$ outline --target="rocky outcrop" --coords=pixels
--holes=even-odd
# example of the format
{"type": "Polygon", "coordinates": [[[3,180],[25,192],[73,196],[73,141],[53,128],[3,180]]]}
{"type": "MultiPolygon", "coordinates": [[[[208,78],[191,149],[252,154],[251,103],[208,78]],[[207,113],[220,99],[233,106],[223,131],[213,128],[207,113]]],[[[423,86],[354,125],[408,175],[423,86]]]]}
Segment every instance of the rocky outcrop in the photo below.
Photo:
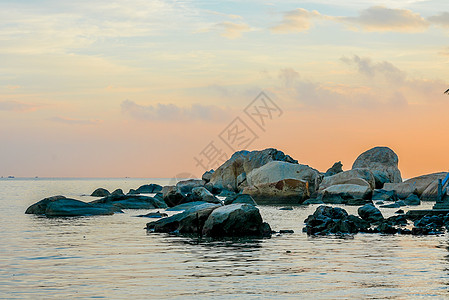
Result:
{"type": "Polygon", "coordinates": [[[110,195],[117,196],[123,196],[124,194],[123,190],[121,189],[117,189],[113,191],[110,195]]]}
{"type": "Polygon", "coordinates": [[[245,194],[235,194],[237,195],[230,196],[225,199],[224,204],[227,205],[240,203],[244,203],[253,205],[257,205],[257,204],[253,198],[249,195],[245,194]]]}
{"type": "Polygon", "coordinates": [[[414,194],[418,194],[418,191],[414,183],[408,182],[403,182],[401,183],[385,183],[385,184],[382,190],[389,192],[390,191],[395,193],[398,198],[403,199],[407,198],[409,195],[414,194]]]}
{"type": "Polygon", "coordinates": [[[364,186],[368,186],[372,191],[375,186],[375,181],[374,177],[371,172],[367,169],[352,169],[354,170],[345,171],[332,176],[324,177],[319,187],[319,193],[320,193],[331,186],[343,184],[354,184],[364,186]]]}
{"type": "Polygon", "coordinates": [[[254,186],[246,187],[242,192],[243,194],[247,194],[253,197],[255,201],[259,204],[300,204],[306,199],[310,197],[308,182],[306,181],[294,179],[285,179],[277,182],[261,184],[254,186]]]}
{"type": "Polygon", "coordinates": [[[127,194],[148,194],[157,193],[162,191],[162,186],[157,184],[153,184],[153,183],[151,184],[144,185],[140,186],[137,190],[129,190],[131,191],[127,194]]]}
{"type": "Polygon", "coordinates": [[[402,182],[401,172],[398,168],[398,157],[394,151],[387,147],[375,147],[361,154],[355,161],[351,169],[356,169],[365,168],[369,169],[373,173],[375,180],[376,188],[382,188],[385,183],[398,183],[402,182]]]}
{"type": "Polygon", "coordinates": [[[367,200],[371,199],[372,191],[370,187],[365,185],[349,184],[340,184],[331,186],[322,191],[322,196],[321,198],[324,203],[341,204],[349,204],[356,205],[360,203],[365,204],[367,200]],[[361,200],[356,202],[355,200],[361,200]]]}
{"type": "Polygon", "coordinates": [[[28,214],[33,214],[44,215],[48,217],[67,217],[82,216],[105,215],[112,215],[114,212],[114,210],[106,208],[98,207],[78,200],[67,198],[63,196],[55,196],[53,197],[46,198],[28,207],[25,213],[28,214]]]}
{"type": "Polygon", "coordinates": [[[287,179],[292,179],[306,181],[308,184],[309,193],[313,193],[317,190],[322,178],[322,177],[318,171],[306,165],[296,164],[280,161],[272,161],[258,168],[254,169],[249,173],[247,175],[247,181],[249,186],[259,186],[263,184],[275,183],[287,179]]]}
{"type": "Polygon", "coordinates": [[[193,188],[200,187],[205,187],[203,186],[207,183],[205,181],[197,179],[187,179],[189,180],[179,181],[176,185],[177,189],[182,193],[187,194],[187,193],[191,193],[193,188]]]}
{"type": "Polygon", "coordinates": [[[324,175],[326,177],[335,175],[339,173],[343,172],[342,165],[341,161],[334,163],[332,167],[328,169],[324,175]]]}
{"type": "Polygon", "coordinates": [[[440,172],[438,173],[428,174],[409,179],[404,182],[404,184],[408,184],[414,186],[416,189],[416,194],[424,201],[436,201],[438,194],[438,181],[439,179],[443,180],[448,173],[446,172],[440,172]]]}
{"type": "Polygon", "coordinates": [[[97,188],[91,195],[91,196],[96,197],[105,197],[109,195],[110,195],[110,193],[107,189],[101,188],[97,188]]]}
{"type": "Polygon", "coordinates": [[[209,183],[215,171],[211,169],[212,170],[207,171],[202,175],[202,179],[205,183],[209,183]]]}
{"type": "Polygon", "coordinates": [[[209,191],[206,188],[202,187],[194,187],[191,192],[193,202],[194,201],[202,201],[212,203],[220,204],[222,202],[217,198],[209,191]]]}
{"type": "Polygon", "coordinates": [[[237,178],[244,173],[248,174],[253,170],[262,166],[272,161],[284,161],[290,163],[297,164],[297,161],[286,155],[281,151],[271,148],[260,151],[240,151],[233,154],[232,157],[219,167],[214,173],[211,178],[211,183],[218,188],[222,189],[226,189],[234,191],[238,191],[242,190],[237,183],[237,178]]]}
{"type": "Polygon", "coordinates": [[[159,200],[152,197],[145,196],[139,195],[111,195],[101,199],[89,202],[90,204],[102,207],[109,207],[113,206],[122,209],[145,209],[166,208],[167,206],[165,203],[159,200]]]}
{"type": "Polygon", "coordinates": [[[163,195],[163,200],[167,205],[169,207],[173,207],[186,202],[190,202],[186,199],[186,195],[185,195],[175,186],[166,186],[162,189],[163,195]]]}
{"type": "Polygon", "coordinates": [[[232,204],[214,209],[207,219],[202,230],[203,235],[213,237],[228,237],[251,236],[255,236],[259,237],[266,236],[271,234],[271,229],[269,225],[263,221],[258,208],[256,206],[248,204],[232,204]]]}

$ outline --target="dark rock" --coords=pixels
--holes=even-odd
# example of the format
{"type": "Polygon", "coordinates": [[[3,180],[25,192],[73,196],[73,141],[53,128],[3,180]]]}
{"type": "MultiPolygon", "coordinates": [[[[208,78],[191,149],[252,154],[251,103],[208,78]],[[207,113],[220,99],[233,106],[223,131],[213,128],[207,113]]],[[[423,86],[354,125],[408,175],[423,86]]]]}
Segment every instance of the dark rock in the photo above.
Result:
{"type": "Polygon", "coordinates": [[[236,193],[235,192],[224,189],[225,190],[221,190],[221,192],[217,195],[220,197],[227,197],[236,195],[236,193]]]}
{"type": "Polygon", "coordinates": [[[201,205],[208,203],[209,202],[200,201],[197,201],[193,202],[189,202],[178,205],[174,207],[169,207],[171,208],[166,209],[166,211],[177,211],[186,210],[192,208],[196,206],[201,205]]]}
{"type": "Polygon", "coordinates": [[[323,200],[320,198],[311,198],[306,200],[301,204],[305,205],[316,204],[324,204],[323,200]]]}
{"type": "Polygon", "coordinates": [[[109,207],[112,205],[119,208],[124,209],[145,209],[166,208],[167,206],[165,203],[161,201],[151,197],[139,195],[111,195],[101,199],[90,202],[90,204],[95,205],[99,207],[109,207]]]}
{"type": "Polygon", "coordinates": [[[287,207],[282,207],[278,210],[293,210],[293,207],[289,206],[287,207]]]}
{"type": "Polygon", "coordinates": [[[156,218],[161,218],[168,217],[168,214],[164,213],[160,213],[159,211],[157,212],[151,212],[147,214],[143,215],[139,215],[135,217],[139,217],[156,218]]]}
{"type": "Polygon", "coordinates": [[[398,198],[396,192],[393,190],[389,191],[382,189],[377,189],[373,191],[372,200],[388,201],[392,201],[394,202],[398,200],[398,198]]]}
{"type": "Polygon", "coordinates": [[[351,206],[362,206],[366,204],[373,204],[373,202],[371,200],[367,199],[349,199],[346,201],[346,205],[351,206]]]}
{"type": "Polygon", "coordinates": [[[205,183],[209,183],[211,179],[214,172],[214,170],[212,169],[208,171],[207,171],[202,175],[202,179],[205,183]]]}
{"type": "Polygon", "coordinates": [[[386,222],[383,222],[377,226],[377,230],[381,233],[386,234],[394,234],[398,233],[398,229],[394,227],[386,222]]]}
{"type": "Polygon", "coordinates": [[[110,193],[107,189],[101,188],[97,188],[91,195],[91,196],[96,197],[104,197],[110,195],[110,193]]]}
{"type": "Polygon", "coordinates": [[[195,206],[188,209],[181,213],[172,216],[148,223],[146,226],[147,230],[151,230],[155,232],[176,233],[186,234],[193,233],[201,235],[204,224],[211,213],[220,206],[219,204],[207,203],[203,203],[205,204],[195,206]]]}
{"type": "Polygon", "coordinates": [[[46,198],[28,207],[25,213],[28,214],[37,214],[44,215],[48,217],[63,217],[82,216],[105,215],[111,215],[115,212],[110,209],[98,207],[96,207],[88,203],[83,202],[78,200],[67,198],[63,196],[56,196],[52,197],[46,198]]]}
{"type": "Polygon", "coordinates": [[[189,202],[186,198],[186,196],[175,186],[167,186],[169,187],[164,187],[163,194],[163,198],[164,202],[169,206],[167,207],[173,207],[183,203],[189,202]]]}
{"type": "Polygon", "coordinates": [[[126,194],[129,195],[134,195],[139,193],[134,189],[130,189],[128,193],[126,194]]]}
{"type": "Polygon", "coordinates": [[[359,208],[358,211],[359,216],[364,220],[368,221],[370,223],[375,223],[383,220],[384,218],[382,214],[379,209],[378,209],[374,206],[370,204],[368,204],[359,208]]]}
{"type": "Polygon", "coordinates": [[[374,204],[379,205],[384,205],[384,202],[382,201],[378,201],[374,204]]]}
{"type": "Polygon", "coordinates": [[[342,165],[341,161],[334,163],[332,167],[328,169],[324,175],[326,177],[328,176],[332,176],[339,173],[343,172],[342,167],[344,165],[342,165]]]}
{"type": "Polygon", "coordinates": [[[176,185],[177,189],[182,193],[187,194],[187,193],[191,193],[193,188],[198,187],[204,187],[205,183],[206,185],[205,181],[197,179],[187,179],[189,180],[179,181],[176,185]]]}
{"type": "Polygon", "coordinates": [[[141,194],[145,194],[156,193],[161,192],[163,187],[161,185],[155,184],[151,183],[153,184],[144,185],[140,186],[136,191],[136,193],[141,194]]]}
{"type": "Polygon", "coordinates": [[[399,214],[404,214],[405,213],[404,210],[400,209],[394,213],[399,214]]]}
{"type": "Polygon", "coordinates": [[[121,189],[117,189],[113,191],[110,195],[119,196],[123,196],[124,194],[123,190],[121,189]]]}
{"type": "Polygon", "coordinates": [[[210,182],[209,182],[207,183],[206,183],[204,187],[214,195],[219,195],[222,191],[221,189],[216,187],[210,182]]]}
{"type": "Polygon", "coordinates": [[[250,236],[255,236],[259,237],[271,235],[271,230],[268,224],[263,222],[258,208],[253,205],[238,203],[240,204],[232,204],[217,208],[210,214],[205,223],[202,231],[204,236],[215,237],[227,237],[250,236]]]}
{"type": "Polygon", "coordinates": [[[230,196],[225,199],[224,204],[227,205],[240,203],[244,203],[253,205],[257,205],[257,204],[251,196],[246,194],[235,194],[237,195],[230,196]]]}
{"type": "Polygon", "coordinates": [[[421,202],[418,196],[414,194],[410,194],[403,202],[407,205],[411,206],[420,205],[421,203],[421,202]]]}
{"type": "Polygon", "coordinates": [[[397,216],[392,216],[386,219],[385,218],[385,222],[393,226],[403,226],[407,225],[408,222],[405,216],[406,215],[395,215],[397,216]]]}
{"type": "Polygon", "coordinates": [[[193,198],[193,201],[202,201],[212,203],[221,204],[221,201],[217,198],[209,191],[206,188],[202,187],[195,187],[194,189],[193,187],[191,194],[193,198]]]}
{"type": "Polygon", "coordinates": [[[382,208],[398,208],[402,206],[398,203],[399,201],[394,203],[383,205],[379,206],[382,208]]]}
{"type": "Polygon", "coordinates": [[[294,230],[280,230],[279,233],[282,234],[293,234],[294,232],[294,230]]]}

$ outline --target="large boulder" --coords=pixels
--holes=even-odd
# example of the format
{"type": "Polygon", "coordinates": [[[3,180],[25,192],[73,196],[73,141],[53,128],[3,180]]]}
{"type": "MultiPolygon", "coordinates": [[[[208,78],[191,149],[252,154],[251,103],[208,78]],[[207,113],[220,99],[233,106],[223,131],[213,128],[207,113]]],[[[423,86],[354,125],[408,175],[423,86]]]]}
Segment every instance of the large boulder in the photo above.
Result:
{"type": "Polygon", "coordinates": [[[255,201],[259,204],[301,204],[306,199],[310,197],[308,182],[303,180],[293,179],[284,179],[277,182],[260,184],[259,185],[246,187],[242,192],[243,194],[247,194],[253,197],[255,201]]]}
{"type": "Polygon", "coordinates": [[[95,200],[89,203],[101,207],[109,207],[113,206],[122,209],[148,209],[163,208],[167,208],[167,206],[164,202],[159,200],[152,197],[145,196],[139,195],[111,195],[101,199],[95,200]]]}
{"type": "Polygon", "coordinates": [[[222,202],[209,191],[206,188],[202,187],[196,187],[192,189],[191,194],[192,196],[194,201],[201,201],[218,204],[222,202]]]}
{"type": "Polygon", "coordinates": [[[259,237],[271,234],[271,230],[268,224],[263,222],[259,210],[256,206],[248,204],[232,204],[217,208],[209,215],[205,223],[202,231],[203,235],[213,237],[228,237],[251,236],[257,236],[259,237]]]}
{"type": "Polygon", "coordinates": [[[367,204],[357,209],[358,213],[361,218],[366,221],[370,223],[378,223],[384,220],[384,218],[380,210],[373,205],[369,204],[367,204]]]}
{"type": "Polygon", "coordinates": [[[233,154],[230,159],[220,166],[213,174],[210,180],[211,183],[218,188],[222,189],[226,189],[234,191],[238,191],[242,190],[237,183],[237,178],[244,173],[248,174],[253,170],[262,166],[272,161],[284,161],[290,163],[297,164],[297,161],[293,159],[288,155],[286,155],[281,151],[271,148],[260,151],[240,151],[233,154]]]}
{"type": "Polygon", "coordinates": [[[402,199],[406,198],[412,194],[418,194],[418,191],[414,183],[408,182],[396,183],[385,183],[383,189],[381,190],[389,192],[394,192],[398,198],[402,199]]]}
{"type": "Polygon", "coordinates": [[[438,173],[428,174],[409,179],[404,182],[405,183],[412,185],[416,188],[416,194],[424,201],[436,201],[438,194],[438,181],[439,179],[443,180],[447,175],[447,172],[440,172],[438,173]]]}
{"type": "Polygon", "coordinates": [[[308,182],[309,193],[312,193],[316,191],[321,181],[322,177],[318,171],[306,165],[298,164],[294,164],[282,161],[273,161],[253,170],[247,174],[247,182],[249,186],[258,186],[262,184],[273,183],[286,179],[294,179],[308,182]]]}
{"type": "Polygon", "coordinates": [[[328,169],[324,175],[325,177],[332,176],[339,173],[343,172],[342,165],[341,161],[334,163],[332,167],[328,169]]]}
{"type": "Polygon", "coordinates": [[[215,172],[212,168],[211,170],[207,171],[202,175],[202,179],[205,183],[209,183],[211,179],[214,172],[215,172]]]}
{"type": "Polygon", "coordinates": [[[361,154],[355,161],[352,167],[352,169],[368,168],[373,174],[375,179],[376,188],[382,188],[385,183],[398,183],[402,182],[401,172],[398,168],[398,157],[394,151],[387,147],[375,147],[361,154]]]}
{"type": "Polygon", "coordinates": [[[44,215],[48,217],[65,217],[82,216],[105,215],[112,215],[115,211],[107,208],[97,207],[88,203],[81,201],[64,197],[65,196],[55,196],[53,197],[46,198],[28,207],[25,213],[28,214],[35,214],[44,215]]]}
{"type": "MultiPolygon", "coordinates": [[[[358,199],[361,200],[367,200],[371,198],[372,192],[371,188],[365,185],[349,184],[340,184],[338,185],[334,185],[329,187],[322,191],[322,200],[324,203],[343,204],[348,204],[348,201],[355,204],[354,200],[358,199]]],[[[365,203],[365,201],[361,201],[357,203],[365,203]]]]}
{"type": "Polygon", "coordinates": [[[198,179],[187,179],[189,180],[180,181],[176,184],[177,190],[178,188],[180,192],[185,194],[190,193],[191,193],[193,188],[200,187],[205,187],[203,186],[207,183],[205,181],[198,179]]]}
{"type": "Polygon", "coordinates": [[[153,184],[148,184],[140,186],[137,190],[132,190],[128,193],[131,194],[144,194],[157,193],[162,191],[162,186],[157,184],[155,184],[151,183],[153,184]]]}
{"type": "Polygon", "coordinates": [[[105,197],[111,194],[110,193],[107,189],[102,188],[98,188],[93,192],[92,192],[91,196],[96,197],[105,197]]]}
{"type": "Polygon", "coordinates": [[[253,198],[250,195],[246,194],[235,194],[237,195],[230,196],[225,199],[224,204],[227,205],[240,203],[244,203],[253,205],[257,205],[257,204],[253,198]]]}
{"type": "Polygon", "coordinates": [[[173,207],[183,203],[189,202],[189,200],[187,200],[186,195],[181,192],[176,186],[165,186],[162,190],[163,196],[163,200],[169,207],[173,207]]]}
{"type": "Polygon", "coordinates": [[[191,233],[201,234],[204,224],[209,216],[212,212],[214,210],[222,205],[210,203],[205,203],[190,208],[181,213],[172,216],[167,218],[163,218],[159,220],[152,222],[147,223],[146,227],[147,229],[155,232],[176,233],[186,234],[191,233]]]}
{"type": "Polygon", "coordinates": [[[373,175],[370,170],[366,169],[355,169],[347,171],[341,172],[332,176],[324,177],[319,187],[319,191],[320,193],[329,187],[334,185],[347,184],[353,184],[371,187],[369,188],[373,190],[375,186],[375,180],[373,175]]]}

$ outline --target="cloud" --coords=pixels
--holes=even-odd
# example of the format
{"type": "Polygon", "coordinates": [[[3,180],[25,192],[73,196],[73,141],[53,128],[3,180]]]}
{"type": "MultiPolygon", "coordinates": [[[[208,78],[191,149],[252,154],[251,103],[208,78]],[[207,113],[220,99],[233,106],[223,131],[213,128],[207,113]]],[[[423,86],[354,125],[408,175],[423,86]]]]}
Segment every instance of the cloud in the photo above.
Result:
{"type": "Polygon", "coordinates": [[[425,31],[430,24],[419,14],[407,9],[393,9],[382,6],[374,6],[362,11],[358,17],[336,17],[335,20],[340,21],[349,25],[359,27],[366,31],[377,31],[414,32],[420,32],[425,31]]]}
{"type": "Polygon", "coordinates": [[[180,107],[174,104],[163,104],[159,103],[155,105],[141,105],[130,100],[126,100],[121,103],[121,112],[135,119],[153,121],[195,121],[199,120],[206,121],[220,121],[230,117],[230,111],[214,106],[210,105],[194,104],[189,107],[180,107]]]}
{"type": "Polygon", "coordinates": [[[233,39],[240,38],[244,32],[246,32],[251,31],[251,27],[248,25],[244,23],[235,23],[227,21],[219,23],[216,26],[222,30],[221,36],[231,39],[233,39]]]}
{"type": "Polygon", "coordinates": [[[48,120],[55,122],[60,123],[71,125],[90,125],[97,124],[102,122],[102,120],[81,119],[76,119],[64,117],[60,117],[56,116],[56,117],[49,118],[48,120]]]}
{"type": "Polygon", "coordinates": [[[449,26],[449,12],[443,12],[438,15],[432,16],[428,18],[428,22],[429,21],[434,24],[437,25],[448,28],[449,26]]]}
{"type": "Polygon", "coordinates": [[[28,111],[32,111],[36,110],[39,106],[40,105],[21,103],[23,102],[11,101],[0,101],[0,111],[14,111],[21,112],[28,111]]]}
{"type": "Polygon", "coordinates": [[[272,31],[276,33],[281,33],[296,32],[307,31],[312,25],[312,19],[319,19],[327,17],[322,15],[316,11],[309,11],[305,9],[301,8],[294,9],[296,10],[289,11],[284,14],[283,19],[280,24],[271,28],[272,31]]]}
{"type": "Polygon", "coordinates": [[[374,78],[379,75],[385,78],[389,83],[396,84],[404,82],[406,77],[405,73],[391,63],[386,61],[378,62],[374,62],[369,58],[366,57],[362,58],[356,55],[350,58],[346,57],[342,57],[340,60],[349,65],[353,65],[357,67],[359,73],[370,78],[374,78]]]}

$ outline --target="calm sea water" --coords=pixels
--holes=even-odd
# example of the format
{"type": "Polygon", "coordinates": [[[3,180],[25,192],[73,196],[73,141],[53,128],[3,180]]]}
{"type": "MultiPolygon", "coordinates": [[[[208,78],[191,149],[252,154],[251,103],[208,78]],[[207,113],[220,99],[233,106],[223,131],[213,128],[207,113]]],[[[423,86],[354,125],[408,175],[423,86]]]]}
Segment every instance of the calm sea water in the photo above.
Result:
{"type": "MultiPolygon", "coordinates": [[[[61,194],[87,201],[92,199],[81,195],[90,194],[96,187],[104,187],[110,190],[121,188],[125,191],[149,183],[168,184],[168,179],[1,179],[0,183],[0,203],[2,213],[0,219],[0,299],[64,299],[68,298],[149,299],[229,298],[358,299],[378,299],[449,298],[449,235],[417,237],[359,234],[351,238],[324,237],[312,238],[301,232],[303,221],[317,206],[298,207],[291,211],[281,211],[278,207],[260,206],[264,220],[270,223],[274,230],[292,229],[296,232],[261,240],[207,241],[161,234],[148,234],[144,228],[149,219],[132,217],[149,211],[136,210],[110,216],[71,218],[47,218],[23,214],[28,206],[45,197],[61,194]]],[[[355,213],[357,208],[345,207],[351,213],[355,213]]],[[[384,210],[385,215],[393,214],[394,210],[384,210]]]]}

